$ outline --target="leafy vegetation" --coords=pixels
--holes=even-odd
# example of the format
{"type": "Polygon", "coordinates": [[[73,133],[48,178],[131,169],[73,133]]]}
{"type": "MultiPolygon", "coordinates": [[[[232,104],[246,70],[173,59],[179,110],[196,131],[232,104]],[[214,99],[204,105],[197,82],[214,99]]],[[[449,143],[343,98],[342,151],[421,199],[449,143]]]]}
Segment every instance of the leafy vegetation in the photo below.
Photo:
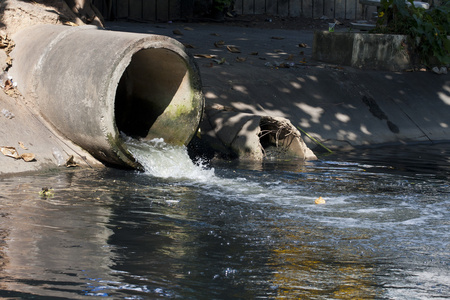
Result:
{"type": "Polygon", "coordinates": [[[213,7],[218,11],[223,11],[231,5],[231,0],[213,0],[213,7]]]}
{"type": "Polygon", "coordinates": [[[414,50],[418,52],[422,62],[426,65],[433,63],[433,59],[437,59],[438,63],[445,65],[450,64],[450,41],[447,36],[450,34],[450,0],[443,0],[441,5],[433,7],[427,10],[420,7],[415,7],[412,0],[381,0],[381,6],[378,13],[377,25],[373,32],[380,33],[387,33],[408,35],[411,39],[414,50]]]}

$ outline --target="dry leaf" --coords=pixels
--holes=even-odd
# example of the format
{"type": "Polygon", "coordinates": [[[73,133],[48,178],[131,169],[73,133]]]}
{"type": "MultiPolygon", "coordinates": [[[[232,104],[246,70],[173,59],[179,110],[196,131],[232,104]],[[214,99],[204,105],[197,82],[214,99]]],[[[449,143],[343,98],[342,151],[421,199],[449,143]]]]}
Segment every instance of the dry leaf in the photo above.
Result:
{"type": "Polygon", "coordinates": [[[36,161],[35,160],[35,155],[32,153],[23,153],[20,158],[21,158],[26,162],[36,161]]]}
{"type": "Polygon", "coordinates": [[[326,203],[325,198],[324,200],[321,196],[318,198],[314,200],[315,204],[324,204],[326,203]]]}
{"type": "Polygon", "coordinates": [[[215,47],[218,48],[219,48],[225,44],[226,43],[222,40],[220,41],[218,41],[214,43],[215,47]]]}
{"type": "Polygon", "coordinates": [[[79,26],[79,25],[75,23],[70,21],[67,21],[62,24],[64,25],[70,26],[74,27],[79,26]]]}
{"type": "Polygon", "coordinates": [[[8,55],[6,59],[6,63],[8,66],[12,66],[12,63],[13,59],[8,55]]]}
{"type": "Polygon", "coordinates": [[[295,55],[291,54],[287,57],[289,58],[286,58],[286,60],[293,61],[294,60],[294,56],[295,55]]]}
{"type": "Polygon", "coordinates": [[[285,52],[281,49],[275,49],[274,52],[276,53],[278,53],[285,52]]]}
{"type": "Polygon", "coordinates": [[[258,52],[251,52],[250,55],[254,55],[257,56],[258,54],[258,52]]]}
{"type": "Polygon", "coordinates": [[[236,61],[239,62],[245,62],[246,60],[246,58],[244,57],[236,57],[236,61]]]}
{"type": "Polygon", "coordinates": [[[16,149],[13,147],[7,146],[3,146],[5,147],[0,147],[0,152],[6,156],[11,157],[17,159],[21,158],[21,157],[18,153],[16,149]]]}
{"type": "Polygon", "coordinates": [[[241,50],[240,52],[239,48],[232,46],[227,46],[227,50],[231,52],[232,53],[241,53],[241,50]]]}
{"type": "Polygon", "coordinates": [[[308,45],[305,43],[300,43],[298,46],[302,48],[307,48],[308,45]]]}
{"type": "Polygon", "coordinates": [[[229,64],[227,63],[225,58],[221,58],[220,60],[218,59],[213,59],[213,61],[220,65],[225,64],[229,64]]]}
{"type": "Polygon", "coordinates": [[[21,142],[19,141],[18,143],[21,148],[25,150],[29,150],[28,149],[26,146],[24,146],[23,142],[21,142]]]}
{"type": "Polygon", "coordinates": [[[67,160],[65,164],[67,168],[68,166],[68,168],[71,167],[76,167],[79,165],[74,161],[74,157],[72,154],[67,160]]]}
{"type": "Polygon", "coordinates": [[[210,58],[208,59],[216,57],[215,55],[203,54],[194,54],[194,57],[203,58],[210,58]]]}
{"type": "Polygon", "coordinates": [[[193,31],[194,29],[190,27],[185,27],[182,29],[189,31],[193,31]]]}
{"type": "Polygon", "coordinates": [[[180,30],[176,29],[174,31],[173,29],[173,34],[178,35],[183,35],[183,34],[180,30]]]}
{"type": "Polygon", "coordinates": [[[187,48],[195,49],[194,48],[196,47],[192,46],[194,45],[188,44],[183,43],[183,45],[187,48]]]}
{"type": "Polygon", "coordinates": [[[212,36],[221,36],[219,34],[215,33],[211,33],[212,36]]]}
{"type": "Polygon", "coordinates": [[[271,38],[271,39],[282,40],[285,38],[283,37],[278,37],[274,36],[272,37],[271,38]]]}
{"type": "Polygon", "coordinates": [[[7,55],[9,55],[13,49],[15,45],[15,43],[7,36],[9,35],[0,35],[0,48],[7,48],[3,51],[5,51],[7,55]]]}
{"type": "Polygon", "coordinates": [[[4,86],[4,90],[7,91],[11,89],[13,89],[13,85],[11,81],[8,79],[7,81],[6,79],[4,86]]]}

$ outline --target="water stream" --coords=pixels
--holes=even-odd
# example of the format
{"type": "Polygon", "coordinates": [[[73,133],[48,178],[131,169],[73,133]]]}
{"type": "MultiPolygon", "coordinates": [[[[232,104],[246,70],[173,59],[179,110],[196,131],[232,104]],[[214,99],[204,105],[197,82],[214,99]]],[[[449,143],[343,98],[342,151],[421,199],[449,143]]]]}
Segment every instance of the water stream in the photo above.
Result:
{"type": "Polygon", "coordinates": [[[132,150],[146,169],[145,173],[112,169],[92,170],[70,169],[31,175],[0,178],[0,297],[12,299],[86,299],[99,297],[111,299],[427,299],[448,299],[450,295],[450,253],[449,249],[450,207],[450,144],[418,145],[407,147],[388,147],[324,156],[314,162],[267,160],[261,163],[225,162],[210,164],[192,162],[184,148],[171,147],[158,140],[148,143],[130,143],[132,150]],[[39,196],[42,187],[53,188],[53,195],[39,196]],[[325,199],[325,204],[314,204],[319,195],[325,199]]]}

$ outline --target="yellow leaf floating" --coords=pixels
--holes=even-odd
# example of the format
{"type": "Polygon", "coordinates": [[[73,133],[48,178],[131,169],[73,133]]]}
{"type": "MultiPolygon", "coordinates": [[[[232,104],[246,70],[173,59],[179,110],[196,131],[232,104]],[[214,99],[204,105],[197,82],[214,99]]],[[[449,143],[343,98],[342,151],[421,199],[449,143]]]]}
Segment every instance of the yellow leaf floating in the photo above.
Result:
{"type": "Polygon", "coordinates": [[[317,204],[324,204],[326,203],[325,199],[324,199],[320,196],[319,198],[315,199],[314,203],[317,204]]]}

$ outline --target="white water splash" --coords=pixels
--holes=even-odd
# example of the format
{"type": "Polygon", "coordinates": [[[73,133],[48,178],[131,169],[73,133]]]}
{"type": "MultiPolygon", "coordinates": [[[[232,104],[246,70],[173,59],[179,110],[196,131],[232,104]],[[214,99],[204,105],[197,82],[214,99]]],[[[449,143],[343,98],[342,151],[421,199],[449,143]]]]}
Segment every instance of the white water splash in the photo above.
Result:
{"type": "Polygon", "coordinates": [[[205,182],[215,176],[213,168],[207,168],[202,161],[194,163],[188,155],[186,147],[182,146],[175,146],[166,144],[162,138],[148,141],[132,139],[134,138],[125,137],[124,139],[126,142],[128,149],[139,163],[144,167],[146,173],[156,177],[165,178],[188,179],[205,182]]]}

